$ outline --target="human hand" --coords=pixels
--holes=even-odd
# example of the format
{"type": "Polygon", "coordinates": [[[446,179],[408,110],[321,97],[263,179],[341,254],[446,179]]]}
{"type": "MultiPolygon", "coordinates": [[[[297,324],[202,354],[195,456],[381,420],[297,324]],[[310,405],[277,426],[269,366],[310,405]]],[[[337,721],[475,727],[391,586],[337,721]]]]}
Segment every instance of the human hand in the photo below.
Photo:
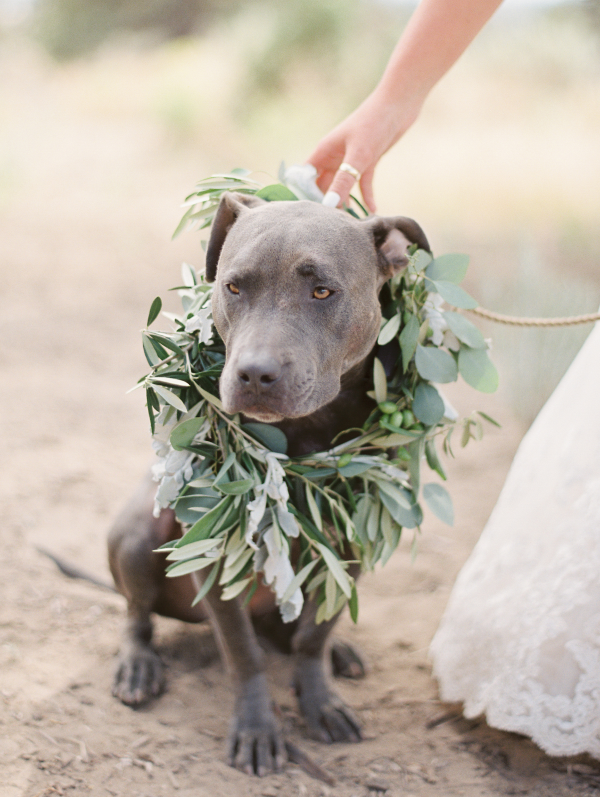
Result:
{"type": "Polygon", "coordinates": [[[364,202],[371,212],[375,212],[376,208],[372,185],[375,168],[382,155],[397,141],[416,119],[421,106],[420,102],[389,100],[382,91],[376,90],[347,118],[322,139],[308,159],[318,172],[317,185],[326,195],[324,203],[336,206],[348,202],[351,189],[357,178],[351,173],[339,168],[344,164],[350,166],[360,174],[359,183],[364,202]]]}

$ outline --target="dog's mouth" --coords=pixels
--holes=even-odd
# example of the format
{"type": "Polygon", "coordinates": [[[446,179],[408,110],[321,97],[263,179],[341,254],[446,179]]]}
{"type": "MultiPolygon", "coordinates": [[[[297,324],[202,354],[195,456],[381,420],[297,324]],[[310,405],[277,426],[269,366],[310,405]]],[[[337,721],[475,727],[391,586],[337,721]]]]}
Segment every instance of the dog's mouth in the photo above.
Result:
{"type": "Polygon", "coordinates": [[[241,411],[245,417],[264,423],[272,424],[284,420],[285,416],[277,413],[270,409],[261,407],[251,407],[249,408],[245,408],[241,411]]]}

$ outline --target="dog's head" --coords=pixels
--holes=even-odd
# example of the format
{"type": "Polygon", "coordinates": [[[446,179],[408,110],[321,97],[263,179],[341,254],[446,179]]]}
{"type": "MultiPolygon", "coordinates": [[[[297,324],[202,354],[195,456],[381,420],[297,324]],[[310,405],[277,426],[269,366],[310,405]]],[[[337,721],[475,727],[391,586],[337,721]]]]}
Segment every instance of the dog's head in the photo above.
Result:
{"type": "Polygon", "coordinates": [[[227,413],[241,412],[265,423],[306,416],[333,400],[339,394],[342,375],[365,359],[375,344],[379,332],[381,315],[378,294],[384,282],[408,264],[407,249],[412,242],[428,251],[429,247],[422,229],[411,219],[400,217],[357,220],[345,212],[308,201],[266,202],[256,197],[239,194],[224,194],[214,221],[206,259],[206,280],[216,282],[213,295],[213,316],[216,327],[225,342],[227,357],[220,383],[221,398],[227,413]]]}

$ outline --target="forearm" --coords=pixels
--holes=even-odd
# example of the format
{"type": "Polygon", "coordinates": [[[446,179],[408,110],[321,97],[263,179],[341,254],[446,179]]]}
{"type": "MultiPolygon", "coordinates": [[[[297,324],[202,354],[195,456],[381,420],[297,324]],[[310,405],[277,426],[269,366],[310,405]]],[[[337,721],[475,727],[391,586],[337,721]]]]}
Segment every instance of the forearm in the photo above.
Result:
{"type": "Polygon", "coordinates": [[[503,0],[434,0],[423,0],[415,11],[394,50],[376,90],[392,102],[403,102],[407,96],[412,96],[417,101],[422,102],[433,87],[457,60],[499,6],[503,0]]]}

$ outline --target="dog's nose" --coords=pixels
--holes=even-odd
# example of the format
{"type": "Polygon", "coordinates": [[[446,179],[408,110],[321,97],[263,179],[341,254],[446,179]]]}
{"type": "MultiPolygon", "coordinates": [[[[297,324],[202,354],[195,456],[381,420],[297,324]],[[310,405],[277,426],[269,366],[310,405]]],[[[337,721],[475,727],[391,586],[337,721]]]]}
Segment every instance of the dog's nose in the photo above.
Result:
{"type": "Polygon", "coordinates": [[[274,357],[266,353],[249,353],[240,357],[237,369],[237,376],[239,381],[246,387],[258,392],[263,392],[268,389],[278,381],[282,373],[282,367],[280,362],[274,357]]]}

